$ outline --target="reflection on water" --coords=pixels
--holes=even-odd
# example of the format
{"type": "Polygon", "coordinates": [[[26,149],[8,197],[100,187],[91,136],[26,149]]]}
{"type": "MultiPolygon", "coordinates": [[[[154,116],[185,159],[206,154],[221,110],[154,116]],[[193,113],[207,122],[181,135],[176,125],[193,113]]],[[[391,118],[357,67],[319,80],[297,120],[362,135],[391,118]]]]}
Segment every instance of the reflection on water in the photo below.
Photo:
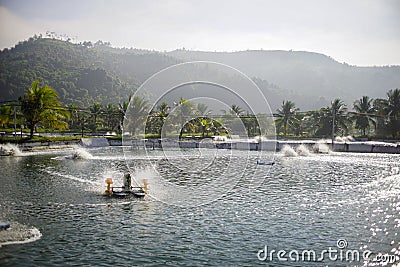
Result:
{"type": "MultiPolygon", "coordinates": [[[[43,236],[35,242],[18,245],[7,245],[0,248],[0,266],[60,266],[71,265],[170,266],[205,265],[222,266],[266,265],[257,259],[257,252],[266,245],[273,249],[310,249],[321,250],[336,246],[337,239],[347,239],[349,249],[399,255],[400,201],[400,188],[399,155],[335,153],[293,157],[275,156],[276,164],[271,168],[265,166],[254,168],[259,152],[251,152],[222,150],[216,154],[212,151],[174,153],[166,160],[163,152],[158,150],[150,151],[133,150],[125,155],[121,148],[89,149],[92,158],[79,160],[55,160],[54,158],[71,154],[71,151],[32,154],[20,157],[0,157],[0,221],[6,220],[38,229],[43,236]],[[207,196],[204,188],[224,186],[219,197],[208,204],[183,208],[161,202],[149,197],[142,199],[110,199],[103,196],[105,178],[113,176],[115,184],[122,184],[122,176],[128,169],[124,156],[138,181],[148,178],[151,193],[166,202],[178,198],[179,203],[195,201],[207,196]],[[164,185],[176,187],[178,191],[172,191],[164,185]],[[184,198],[176,194],[179,190],[185,193],[184,198]]],[[[279,262],[275,259],[274,265],[328,266],[361,265],[375,265],[361,262],[355,263],[334,262],[326,260],[322,263],[298,262],[279,262]]]]}

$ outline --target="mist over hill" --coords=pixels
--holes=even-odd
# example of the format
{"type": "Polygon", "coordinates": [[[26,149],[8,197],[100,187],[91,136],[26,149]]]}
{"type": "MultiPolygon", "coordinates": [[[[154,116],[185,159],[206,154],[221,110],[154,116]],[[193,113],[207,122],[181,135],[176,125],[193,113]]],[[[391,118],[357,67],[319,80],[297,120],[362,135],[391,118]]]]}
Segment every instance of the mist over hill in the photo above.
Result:
{"type": "Polygon", "coordinates": [[[167,54],[184,61],[206,60],[220,62],[236,68],[255,80],[257,84],[263,91],[267,91],[266,99],[272,99],[272,106],[277,99],[280,104],[284,98],[295,102],[301,109],[314,109],[330,103],[332,99],[339,97],[347,104],[352,104],[354,100],[366,95],[374,98],[385,97],[388,90],[400,87],[400,66],[366,67],[351,66],[345,63],[340,63],[325,55],[311,52],[277,51],[262,51],[218,52],[203,52],[180,50],[176,50],[167,54]]]}
{"type": "Polygon", "coordinates": [[[66,104],[74,103],[85,107],[95,101],[105,104],[125,101],[147,78],[166,67],[182,62],[202,60],[218,62],[234,67],[253,79],[265,95],[273,111],[279,107],[283,100],[292,100],[303,110],[316,109],[329,104],[332,99],[338,97],[351,106],[353,101],[365,95],[375,98],[379,97],[384,98],[388,90],[400,87],[400,66],[368,67],[358,67],[338,62],[325,55],[308,52],[282,51],[205,52],[181,50],[162,52],[134,49],[123,49],[113,48],[104,42],[76,44],[61,40],[40,38],[31,38],[27,41],[21,42],[12,49],[6,49],[0,52],[0,101],[15,100],[30,86],[33,80],[38,79],[41,83],[54,87],[59,94],[62,102],[66,104]]]}

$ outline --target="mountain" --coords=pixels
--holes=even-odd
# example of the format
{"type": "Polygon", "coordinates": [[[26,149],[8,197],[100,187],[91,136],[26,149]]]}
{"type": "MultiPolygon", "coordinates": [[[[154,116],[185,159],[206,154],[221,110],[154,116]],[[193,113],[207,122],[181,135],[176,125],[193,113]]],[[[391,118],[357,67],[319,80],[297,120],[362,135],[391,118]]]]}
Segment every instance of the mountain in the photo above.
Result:
{"type": "Polygon", "coordinates": [[[359,67],[337,62],[332,58],[318,53],[287,51],[251,51],[229,52],[209,52],[178,50],[167,52],[161,52],[145,50],[111,48],[110,44],[99,41],[94,44],[87,42],[76,44],[55,39],[42,38],[35,36],[26,41],[21,42],[11,49],[5,49],[0,52],[0,101],[15,100],[22,95],[35,79],[56,89],[63,103],[67,104],[74,103],[84,107],[96,101],[104,104],[124,101],[149,77],[160,70],[178,63],[198,60],[219,62],[234,67],[253,79],[266,97],[273,111],[279,107],[283,100],[292,100],[303,110],[316,109],[329,104],[332,99],[339,97],[351,106],[353,101],[364,95],[385,98],[388,90],[400,87],[400,66],[370,67],[359,67]]]}
{"type": "Polygon", "coordinates": [[[112,48],[100,41],[94,44],[87,42],[76,44],[55,39],[39,38],[35,37],[20,43],[11,49],[5,49],[0,52],[0,101],[15,100],[29,88],[33,81],[38,79],[41,85],[45,84],[55,88],[64,104],[74,103],[80,106],[86,106],[96,101],[103,104],[110,103],[117,103],[128,100],[128,96],[132,94],[145,79],[158,70],[177,63],[177,60],[157,52],[128,49],[120,49],[112,48]]]}
{"type": "Polygon", "coordinates": [[[279,99],[279,104],[285,99],[293,100],[301,109],[314,109],[329,104],[333,98],[340,98],[349,105],[362,96],[367,95],[374,98],[385,98],[388,90],[400,87],[400,66],[370,67],[363,67],[351,66],[345,63],[340,63],[325,55],[311,52],[277,51],[260,51],[220,52],[207,52],[180,50],[175,50],[167,54],[183,61],[196,61],[200,60],[213,61],[229,65],[241,71],[254,79],[263,92],[268,85],[270,92],[272,87],[272,106],[276,106],[275,99],[279,99]]]}

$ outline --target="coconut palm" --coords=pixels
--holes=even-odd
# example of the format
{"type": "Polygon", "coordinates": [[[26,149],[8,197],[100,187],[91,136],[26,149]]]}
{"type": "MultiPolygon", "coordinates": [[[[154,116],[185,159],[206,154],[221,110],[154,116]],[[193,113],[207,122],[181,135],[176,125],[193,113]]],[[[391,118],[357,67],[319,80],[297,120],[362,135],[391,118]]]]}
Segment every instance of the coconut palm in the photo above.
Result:
{"type": "Polygon", "coordinates": [[[278,118],[276,122],[279,127],[283,127],[284,135],[285,136],[287,135],[288,125],[291,126],[295,124],[297,120],[296,116],[296,113],[299,109],[295,107],[295,103],[291,101],[287,100],[289,101],[283,101],[281,108],[277,110],[278,115],[277,113],[278,118]]]}
{"type": "Polygon", "coordinates": [[[91,106],[89,108],[91,114],[92,122],[91,128],[92,132],[95,132],[98,126],[99,121],[98,120],[99,117],[102,111],[102,105],[99,103],[96,102],[91,106]]]}
{"type": "Polygon", "coordinates": [[[221,122],[217,119],[213,119],[212,121],[212,125],[211,130],[212,130],[214,135],[219,135],[221,129],[225,131],[226,133],[226,130],[221,122]]]}
{"type": "Polygon", "coordinates": [[[180,96],[179,102],[174,104],[176,107],[173,114],[174,118],[175,126],[178,126],[179,135],[179,139],[181,139],[183,133],[189,131],[187,130],[191,130],[187,128],[189,128],[193,129],[193,122],[191,122],[192,118],[193,117],[195,112],[195,108],[194,103],[181,97],[180,96]]]}
{"type": "Polygon", "coordinates": [[[198,125],[198,128],[200,128],[202,133],[202,137],[204,138],[205,136],[206,131],[207,133],[207,137],[211,130],[210,128],[212,125],[212,120],[208,117],[211,113],[211,111],[209,110],[207,105],[203,103],[198,103],[196,106],[195,114],[198,116],[194,122],[194,123],[198,125]]]}
{"type": "Polygon", "coordinates": [[[360,99],[355,101],[353,105],[354,110],[357,112],[354,116],[356,124],[356,128],[362,131],[364,136],[366,135],[366,129],[369,129],[371,124],[375,126],[376,122],[375,117],[374,119],[373,115],[375,112],[375,110],[372,104],[374,99],[370,99],[368,96],[364,96],[360,99]]]}
{"type": "Polygon", "coordinates": [[[240,116],[242,115],[244,111],[238,106],[236,105],[231,105],[230,113],[233,115],[240,116]]]}
{"type": "Polygon", "coordinates": [[[118,119],[118,108],[111,103],[109,103],[105,108],[104,113],[105,111],[105,124],[107,128],[111,131],[118,127],[119,122],[118,119]]]}
{"type": "Polygon", "coordinates": [[[126,121],[129,124],[124,126],[131,131],[133,136],[134,135],[135,135],[136,130],[140,127],[145,127],[144,123],[146,122],[147,118],[150,113],[148,102],[143,98],[139,96],[134,96],[130,101],[129,105],[125,113],[126,121]]]}
{"type": "Polygon", "coordinates": [[[373,101],[373,106],[375,113],[376,124],[374,125],[375,127],[375,133],[379,135],[382,135],[386,133],[386,125],[387,118],[386,113],[388,104],[386,99],[382,99],[378,98],[373,101]]]}
{"type": "Polygon", "coordinates": [[[387,93],[388,98],[387,101],[386,114],[388,115],[389,119],[389,124],[388,126],[391,133],[394,138],[399,131],[400,133],[400,89],[395,88],[397,89],[391,90],[387,93]]]}
{"type": "Polygon", "coordinates": [[[198,123],[200,124],[202,132],[202,137],[204,138],[205,136],[206,131],[208,137],[208,133],[211,131],[212,121],[211,119],[204,117],[200,118],[198,118],[198,123]]]}
{"type": "Polygon", "coordinates": [[[19,97],[19,101],[21,106],[21,111],[26,121],[27,125],[30,130],[30,137],[32,138],[34,133],[35,127],[40,123],[47,126],[60,129],[66,129],[68,125],[63,119],[69,118],[70,115],[68,111],[62,108],[61,104],[58,100],[58,95],[54,88],[47,86],[40,87],[37,79],[23,96],[19,97]]]}
{"type": "Polygon", "coordinates": [[[170,107],[166,102],[162,102],[158,107],[158,109],[156,113],[154,114],[157,116],[156,119],[156,126],[158,134],[161,135],[162,129],[164,125],[164,123],[170,111],[170,107]]]}
{"type": "Polygon", "coordinates": [[[68,110],[70,114],[69,127],[72,129],[78,129],[79,127],[78,122],[79,124],[79,108],[75,104],[71,104],[68,106],[68,110]]]}
{"type": "Polygon", "coordinates": [[[157,134],[160,136],[166,119],[169,114],[170,109],[169,105],[165,102],[162,102],[161,104],[156,107],[156,109],[151,110],[149,116],[147,117],[146,124],[146,133],[157,134]]]}
{"type": "Polygon", "coordinates": [[[321,120],[321,113],[323,113],[319,110],[313,110],[311,111],[306,112],[302,120],[302,128],[306,130],[306,132],[307,130],[309,135],[316,135],[317,131],[320,129],[321,125],[320,126],[321,120]]]}
{"type": "Polygon", "coordinates": [[[333,116],[334,114],[335,128],[335,133],[340,131],[347,134],[351,121],[347,113],[347,108],[343,101],[337,98],[331,102],[331,106],[330,109],[331,113],[330,118],[330,125],[332,125],[332,114],[333,116]]]}
{"type": "Polygon", "coordinates": [[[211,112],[208,108],[208,106],[206,104],[202,103],[198,103],[196,107],[196,114],[200,116],[208,116],[211,112]]]}
{"type": "Polygon", "coordinates": [[[128,102],[124,101],[124,102],[118,104],[118,122],[120,130],[122,131],[122,125],[125,118],[125,115],[129,105],[129,103],[131,100],[132,96],[129,96],[128,102]]]}
{"type": "Polygon", "coordinates": [[[247,136],[253,136],[260,135],[260,129],[259,124],[257,118],[254,114],[247,113],[246,116],[242,116],[241,119],[245,128],[246,128],[247,134],[247,136]]]}

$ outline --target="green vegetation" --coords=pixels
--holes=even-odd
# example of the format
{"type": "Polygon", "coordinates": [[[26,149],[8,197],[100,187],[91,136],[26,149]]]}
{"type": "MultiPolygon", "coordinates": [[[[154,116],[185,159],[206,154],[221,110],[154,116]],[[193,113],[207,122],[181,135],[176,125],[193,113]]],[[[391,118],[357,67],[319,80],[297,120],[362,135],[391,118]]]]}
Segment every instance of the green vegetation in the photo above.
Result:
{"type": "Polygon", "coordinates": [[[87,42],[77,44],[56,39],[45,38],[40,35],[19,43],[13,48],[0,51],[0,101],[15,100],[24,93],[25,88],[29,87],[34,80],[38,80],[42,83],[57,89],[61,102],[66,105],[73,104],[81,107],[91,105],[96,102],[105,105],[109,103],[116,104],[123,101],[129,95],[152,73],[158,71],[160,67],[165,67],[176,63],[177,61],[159,53],[151,52],[144,53],[139,50],[129,49],[117,49],[111,48],[109,43],[99,41],[95,43],[87,42]]]}
{"type": "Polygon", "coordinates": [[[335,134],[344,135],[352,134],[358,136],[367,136],[400,138],[400,89],[394,89],[387,93],[388,99],[372,99],[365,95],[360,99],[355,101],[353,105],[354,111],[348,111],[348,109],[341,99],[337,99],[333,100],[330,106],[322,108],[319,110],[304,112],[299,112],[294,103],[290,101],[284,101],[281,108],[277,110],[277,118],[276,122],[278,135],[283,132],[283,135],[317,137],[327,137],[331,136],[333,118],[335,126],[335,134]]]}
{"type": "Polygon", "coordinates": [[[21,112],[30,131],[30,138],[32,138],[34,133],[35,128],[39,122],[40,124],[47,126],[57,129],[66,129],[68,126],[67,122],[62,120],[68,119],[70,115],[68,111],[62,108],[61,103],[57,100],[58,96],[57,92],[52,88],[47,86],[39,87],[39,81],[36,80],[28,90],[29,91],[19,98],[21,112]]]}
{"type": "MultiPolygon", "coordinates": [[[[250,114],[242,107],[232,104],[228,110],[224,110],[218,115],[210,116],[211,112],[205,104],[192,102],[181,97],[176,104],[162,102],[147,114],[148,102],[140,97],[128,98],[145,79],[160,70],[198,53],[189,51],[179,51],[164,53],[134,49],[119,49],[110,47],[109,43],[99,41],[95,43],[87,42],[76,44],[66,41],[35,36],[28,40],[20,43],[13,48],[0,51],[0,127],[7,133],[13,132],[15,120],[17,132],[29,132],[32,141],[37,137],[33,133],[56,132],[67,132],[85,134],[103,134],[114,131],[118,136],[122,134],[124,117],[127,112],[134,112],[136,120],[124,126],[135,134],[140,127],[146,127],[146,137],[160,137],[163,130],[180,137],[222,135],[228,134],[230,123],[242,122],[249,136],[260,136],[260,128],[254,114],[250,114]],[[170,129],[162,129],[168,116],[179,122],[170,129]],[[37,80],[46,86],[40,87],[37,80]]],[[[276,111],[275,118],[277,134],[284,137],[330,137],[334,121],[336,135],[352,134],[356,136],[389,138],[400,138],[400,89],[389,90],[386,98],[372,98],[364,96],[356,100],[352,106],[348,107],[343,102],[349,103],[348,97],[358,98],[354,89],[345,99],[334,99],[329,105],[329,99],[316,99],[318,107],[326,106],[317,110],[301,111],[295,105],[305,106],[304,102],[310,102],[309,94],[302,96],[300,91],[289,95],[281,88],[260,78],[254,78],[276,111]],[[282,99],[296,99],[296,104],[290,100],[284,100],[282,106],[282,99]]],[[[308,67],[300,69],[311,70],[310,75],[301,75],[295,64],[290,63],[296,53],[248,51],[236,53],[240,56],[238,63],[244,64],[243,69],[251,69],[255,64],[251,61],[252,55],[257,55],[257,60],[265,60],[270,65],[258,64],[266,67],[264,72],[280,78],[285,88],[290,88],[284,82],[322,75],[320,81],[342,81],[340,74],[349,71],[348,78],[368,83],[387,79],[375,79],[371,81],[370,77],[389,77],[382,87],[375,83],[374,88],[394,88],[393,84],[398,84],[392,77],[398,77],[398,67],[379,67],[359,69],[354,66],[343,65],[321,55],[306,53],[297,53],[308,67]],[[273,66],[279,63],[282,55],[289,63],[285,64],[281,73],[275,73],[273,66]],[[312,64],[306,60],[310,56],[316,60],[321,68],[316,75],[312,64]],[[331,68],[337,70],[331,78],[326,78],[331,68]],[[358,77],[354,72],[365,73],[358,77]],[[269,63],[268,57],[276,58],[269,63]]],[[[299,90],[314,90],[316,85],[307,80],[299,84],[299,90]]],[[[211,59],[220,53],[201,54],[197,56],[209,55],[211,59]]],[[[377,94],[371,88],[365,92],[377,94]]],[[[344,83],[337,88],[347,88],[344,83]]],[[[223,62],[223,58],[215,60],[223,62]]]]}
{"type": "Polygon", "coordinates": [[[294,128],[296,124],[300,123],[299,122],[298,118],[295,116],[297,111],[300,109],[296,108],[295,107],[295,103],[291,101],[283,101],[282,108],[277,110],[279,118],[276,121],[276,125],[278,129],[279,129],[283,128],[284,136],[288,135],[287,134],[288,126],[292,128],[294,128]]]}
{"type": "Polygon", "coordinates": [[[374,99],[370,99],[368,96],[364,96],[360,99],[355,101],[353,106],[354,110],[359,114],[354,114],[355,123],[355,127],[361,131],[365,137],[366,133],[366,130],[369,130],[371,125],[376,125],[376,122],[373,115],[375,112],[375,110],[372,104],[373,100],[374,99]]]}
{"type": "MultiPolygon", "coordinates": [[[[23,125],[28,125],[30,138],[20,138],[18,142],[25,141],[73,140],[81,138],[77,136],[59,137],[55,138],[34,136],[34,131],[41,132],[66,132],[75,133],[80,132],[82,136],[89,133],[100,134],[115,132],[119,134],[114,138],[121,138],[123,121],[127,111],[132,112],[136,119],[131,121],[131,125],[125,125],[132,135],[136,135],[136,130],[140,127],[145,127],[145,138],[159,138],[166,119],[169,115],[178,124],[163,130],[181,138],[188,136],[199,136],[203,138],[213,135],[225,135],[231,132],[228,125],[239,118],[247,131],[248,136],[255,136],[260,135],[260,129],[256,116],[247,113],[236,105],[232,105],[228,111],[223,110],[221,115],[210,116],[211,112],[205,104],[201,103],[196,104],[181,97],[177,103],[173,113],[168,103],[163,102],[147,114],[148,102],[137,96],[133,97],[130,102],[123,102],[116,105],[112,104],[104,105],[96,103],[86,108],[80,108],[73,104],[64,108],[57,99],[57,93],[53,88],[46,86],[40,87],[36,80],[25,94],[19,98],[19,104],[6,104],[0,107],[0,122],[4,132],[12,132],[15,109],[16,127],[26,134],[27,129],[23,129],[23,125]]],[[[353,103],[354,111],[349,111],[345,104],[339,99],[333,100],[329,106],[314,111],[300,112],[293,101],[284,101],[274,116],[275,118],[277,134],[286,137],[296,138],[301,137],[331,137],[333,120],[335,125],[335,135],[346,135],[351,134],[356,136],[400,138],[400,89],[389,90],[387,99],[374,99],[364,96],[353,103]]],[[[13,141],[13,139],[3,137],[1,141],[13,141]]]]}
{"type": "MultiPolygon", "coordinates": [[[[0,50],[0,102],[17,100],[31,84],[35,80],[56,89],[63,105],[74,104],[79,107],[88,107],[97,102],[104,106],[110,103],[117,106],[124,101],[148,78],[155,73],[174,64],[194,60],[220,62],[238,69],[249,75],[267,98],[272,110],[278,109],[283,100],[294,100],[301,110],[313,110],[329,105],[331,100],[340,95],[344,103],[350,103],[363,95],[384,97],[383,93],[393,88],[399,87],[400,66],[366,67],[350,66],[336,61],[324,55],[315,53],[290,51],[245,51],[229,53],[219,52],[204,52],[184,50],[165,52],[111,47],[110,43],[99,41],[94,43],[90,42],[74,43],[57,39],[56,35],[43,36],[39,35],[20,42],[13,48],[0,50]]],[[[224,94],[216,91],[216,98],[224,99],[224,94]]]]}

